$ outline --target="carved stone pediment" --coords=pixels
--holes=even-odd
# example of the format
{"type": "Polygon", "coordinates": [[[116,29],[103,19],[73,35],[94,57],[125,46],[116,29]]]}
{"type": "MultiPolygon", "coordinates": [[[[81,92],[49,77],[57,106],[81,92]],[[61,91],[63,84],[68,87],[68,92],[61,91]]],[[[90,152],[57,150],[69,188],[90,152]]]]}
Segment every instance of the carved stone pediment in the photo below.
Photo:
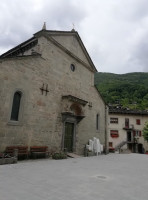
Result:
{"type": "Polygon", "coordinates": [[[89,102],[87,101],[86,101],[77,97],[70,95],[66,95],[62,96],[62,99],[66,99],[70,101],[75,102],[84,106],[89,102]]]}
{"type": "Polygon", "coordinates": [[[85,116],[85,112],[84,107],[88,102],[79,98],[75,97],[71,95],[64,95],[66,96],[62,96],[62,120],[64,121],[68,119],[71,121],[71,120],[75,120],[78,124],[85,116]]]}

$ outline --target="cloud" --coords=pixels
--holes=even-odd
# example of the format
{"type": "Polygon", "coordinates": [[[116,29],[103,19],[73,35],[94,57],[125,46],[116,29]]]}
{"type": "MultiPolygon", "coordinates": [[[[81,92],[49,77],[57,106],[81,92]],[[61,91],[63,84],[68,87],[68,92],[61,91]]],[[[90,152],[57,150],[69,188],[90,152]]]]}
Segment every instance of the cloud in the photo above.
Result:
{"type": "Polygon", "coordinates": [[[147,57],[147,45],[146,38],[148,31],[148,5],[147,0],[104,0],[106,1],[98,0],[54,0],[27,0],[23,1],[17,0],[1,0],[0,9],[0,53],[2,53],[9,49],[30,38],[33,34],[41,29],[44,21],[47,25],[47,29],[52,30],[72,30],[72,23],[75,23],[75,28],[79,33],[94,63],[100,72],[101,71],[116,73],[124,73],[138,71],[147,71],[148,62],[147,57]]]}
{"type": "Polygon", "coordinates": [[[75,23],[77,24],[86,17],[85,11],[82,11],[79,6],[74,5],[68,0],[63,1],[59,0],[50,1],[44,0],[45,1],[39,0],[26,0],[23,2],[19,0],[3,0],[0,6],[1,11],[0,15],[0,19],[1,23],[0,26],[0,32],[1,36],[0,39],[1,52],[8,47],[12,47],[29,38],[33,35],[32,34],[42,29],[43,22],[47,21],[46,22],[50,29],[59,29],[63,30],[68,29],[68,30],[72,29],[72,24],[75,23]]]}
{"type": "Polygon", "coordinates": [[[130,60],[134,64],[139,68],[142,68],[142,71],[147,72],[148,72],[148,43],[147,38],[148,32],[146,35],[142,37],[140,41],[138,41],[136,45],[133,47],[135,47],[133,51],[133,53],[130,60]]]}
{"type": "MultiPolygon", "coordinates": [[[[143,63],[139,64],[137,60],[138,48],[142,41],[143,35],[147,34],[148,28],[148,24],[147,20],[148,16],[148,6],[147,1],[143,0],[142,1],[134,0],[125,1],[121,0],[115,1],[117,0],[107,1],[101,2],[97,1],[97,3],[93,5],[93,9],[98,8],[98,12],[94,12],[86,19],[84,27],[82,31],[87,32],[88,36],[86,39],[86,44],[88,44],[88,48],[97,68],[101,64],[99,70],[104,71],[118,73],[122,73],[138,71],[145,71],[146,69],[145,62],[147,58],[146,54],[143,54],[142,62],[143,59],[143,63]],[[87,26],[88,23],[90,27],[85,30],[87,26]],[[95,50],[92,48],[95,47],[95,50]]],[[[140,56],[144,48],[142,48],[138,55],[140,56]]]]}

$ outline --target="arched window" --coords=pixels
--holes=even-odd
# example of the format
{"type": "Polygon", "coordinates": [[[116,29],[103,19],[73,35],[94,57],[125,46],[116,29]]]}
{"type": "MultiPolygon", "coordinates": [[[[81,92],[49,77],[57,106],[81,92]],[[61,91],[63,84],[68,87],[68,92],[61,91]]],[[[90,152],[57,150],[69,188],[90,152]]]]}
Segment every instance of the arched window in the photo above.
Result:
{"type": "Polygon", "coordinates": [[[22,95],[22,93],[18,91],[14,93],[13,101],[11,113],[11,118],[10,119],[14,121],[18,121],[19,117],[20,104],[22,95]]]}
{"type": "Polygon", "coordinates": [[[96,130],[99,130],[99,124],[100,126],[99,122],[100,124],[100,118],[99,120],[100,117],[98,113],[96,116],[96,130]]]}

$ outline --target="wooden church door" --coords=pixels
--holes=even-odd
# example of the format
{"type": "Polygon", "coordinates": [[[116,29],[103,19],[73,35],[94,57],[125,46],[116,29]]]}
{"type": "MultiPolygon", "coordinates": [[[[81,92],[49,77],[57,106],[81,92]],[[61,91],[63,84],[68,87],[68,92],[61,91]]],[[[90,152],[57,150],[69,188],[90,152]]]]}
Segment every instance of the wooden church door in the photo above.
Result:
{"type": "Polygon", "coordinates": [[[68,152],[73,152],[73,148],[74,136],[74,123],[72,123],[66,122],[65,125],[65,129],[64,144],[64,149],[68,152]]]}

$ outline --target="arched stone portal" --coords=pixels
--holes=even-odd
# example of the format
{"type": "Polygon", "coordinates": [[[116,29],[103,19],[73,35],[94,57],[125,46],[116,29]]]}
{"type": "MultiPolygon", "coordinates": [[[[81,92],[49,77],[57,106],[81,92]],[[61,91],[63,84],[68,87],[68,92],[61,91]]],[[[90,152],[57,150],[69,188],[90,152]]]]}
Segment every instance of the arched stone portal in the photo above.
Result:
{"type": "Polygon", "coordinates": [[[83,100],[73,96],[69,95],[62,97],[63,101],[63,112],[60,114],[62,114],[63,128],[62,146],[62,150],[64,150],[68,152],[75,152],[76,150],[76,136],[78,133],[77,128],[77,124],[85,117],[84,114],[84,109],[81,107],[84,107],[87,103],[87,102],[83,100]]]}
{"type": "Polygon", "coordinates": [[[77,116],[82,116],[83,115],[81,106],[77,103],[73,103],[70,107],[71,111],[77,116]]]}

